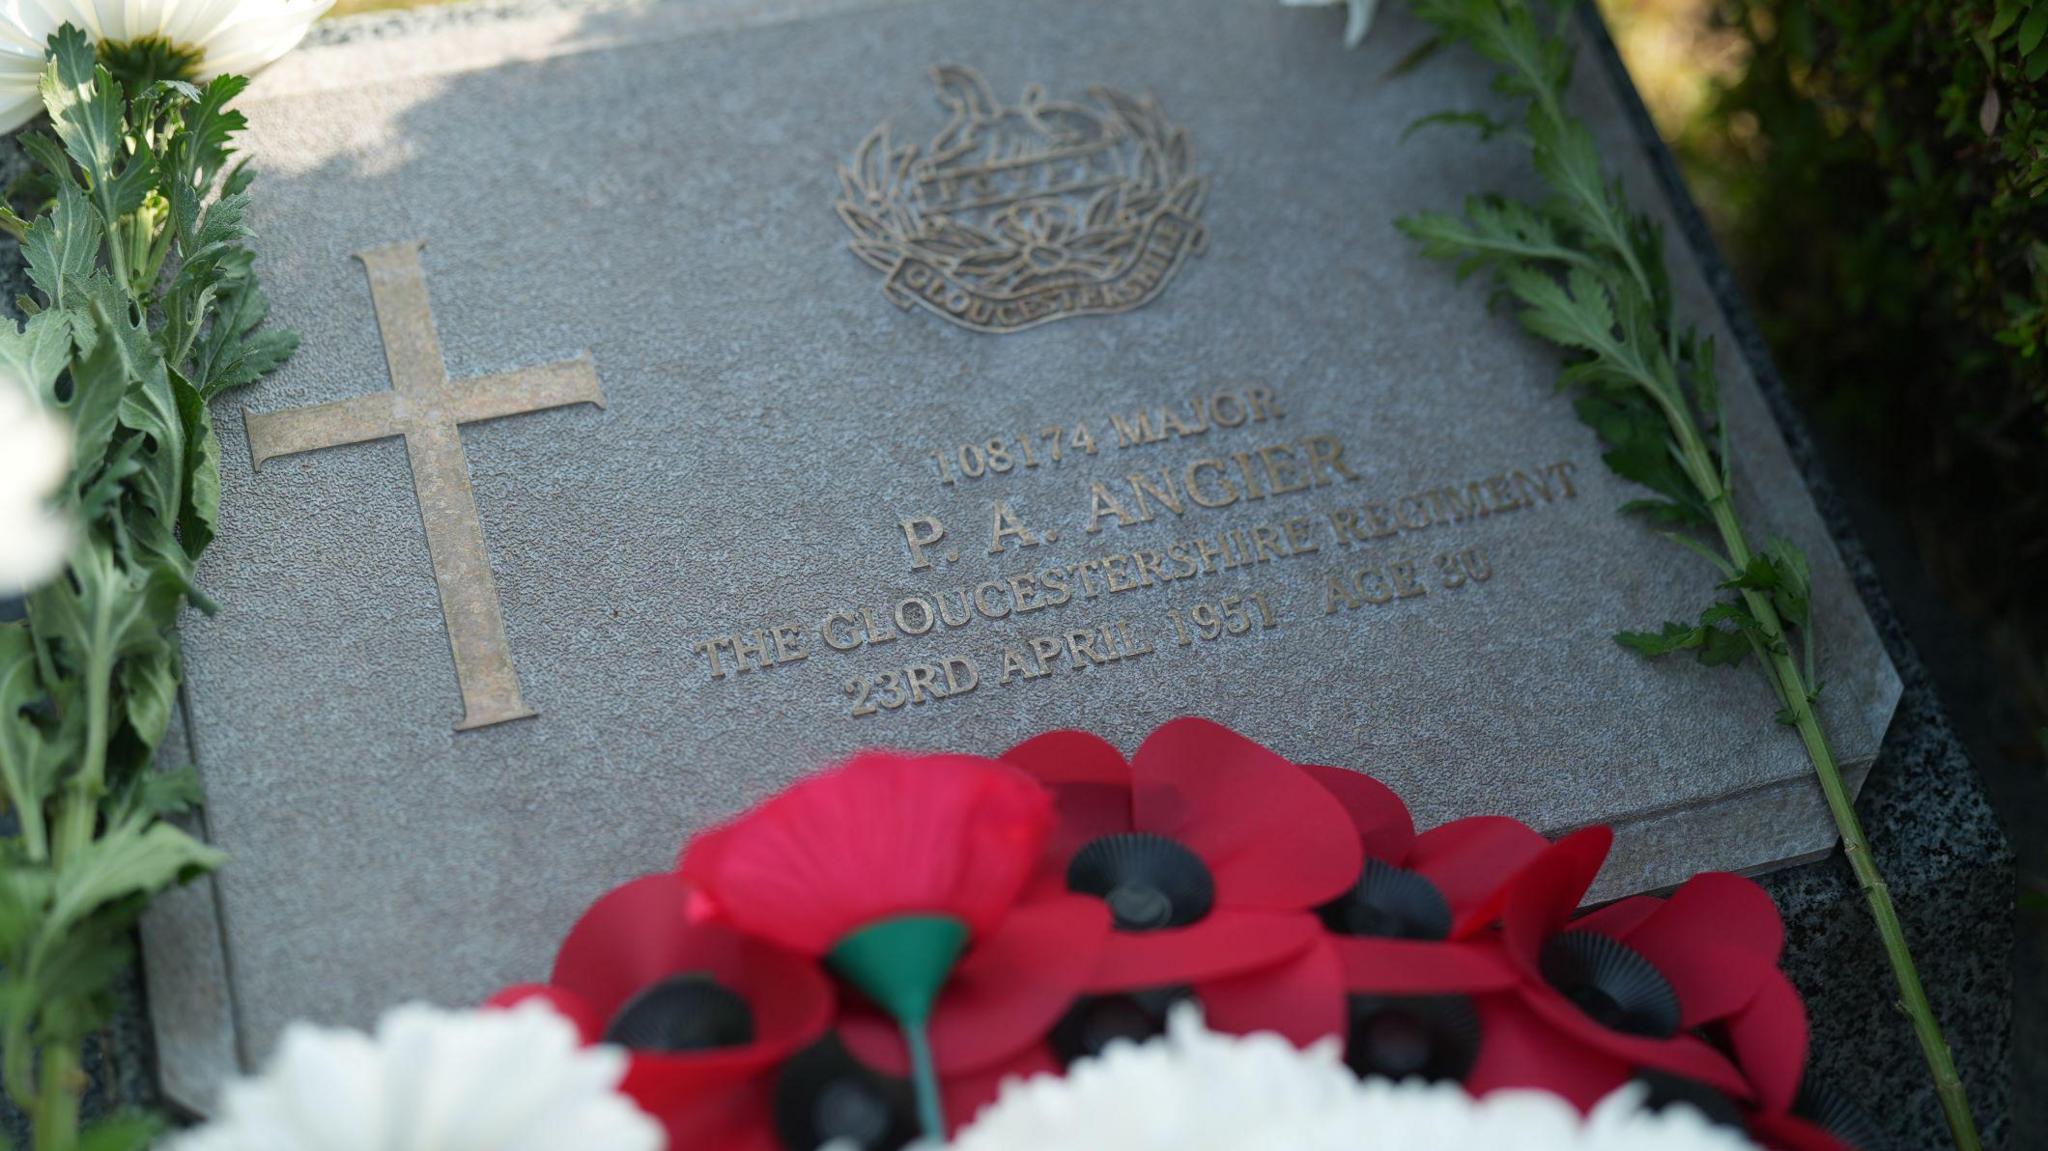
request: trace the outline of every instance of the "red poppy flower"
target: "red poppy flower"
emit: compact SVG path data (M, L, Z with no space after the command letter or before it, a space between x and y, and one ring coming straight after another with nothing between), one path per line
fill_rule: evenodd
M919 1120L911 1081L866 1063L836 1037L829 1037L784 1064L765 1108L756 1108L755 1114L765 1141L748 1146L745 1151L806 1151L827 1146L850 1148L854 1151L892 1151L913 1144L919 1134ZM1031 1046L999 1064L975 1073L943 1076L940 1086L949 1137L955 1134L998 1096L1001 1085L1010 1080L1059 1070L1040 1046ZM670 1144L677 1151L729 1151L724 1144Z
M636 879L599 899L572 928L560 949L549 984L511 988L490 1000L496 1006L542 997L578 1026L586 1042L617 1043L631 1053L621 1090L666 1126L673 1147L774 1148L763 1120L778 1066L825 1034L833 1017L834 991L814 961L715 923L692 922L687 913L691 893L673 873Z
M964 952L995 934L1027 882L1052 828L1051 797L1026 775L1002 764L970 757L916 757L870 752L794 786L687 846L680 872L703 892L712 906L742 929L825 960L833 970L897 1022L908 1048L921 1129L929 1139L943 1139L947 1130L940 1077L928 1033L932 1012Z
M935 1065L942 1078L972 1077L1012 1063L1040 1045L1088 984L1110 933L1109 915L1099 900L1056 894L1019 904L993 934L971 946L939 994L928 1026ZM907 1075L911 1058L903 1037L887 1014L857 1000L843 1006L837 1032L850 1051L865 1064L887 1075Z
M1166 1034L1171 1013L1184 1002L1199 1006L1209 1029L1232 1034L1274 1032L1302 1047L1342 1031L1343 1004L1334 954L1313 942L1297 954L1240 974L1189 984L1149 981L1123 988L1096 987L1072 1000L1049 1032L1049 1046L1060 1067L1101 1054L1114 1042L1142 1043Z
M1794 1112L1760 1112L1749 1117L1748 1130L1753 1140L1771 1151L1863 1151L1888 1145L1883 1135L1867 1113L1831 1096L1803 1093Z
M1520 822L1503 816L1476 816L1453 821L1417 835L1405 805L1386 785L1361 773L1341 768L1309 765L1304 769L1342 803L1362 843L1366 861L1352 888L1320 911L1328 929L1345 941L1465 939L1497 920L1508 883L1549 847L1549 840Z
M1168 722L1149 736L1129 761L1102 739L1077 731L1055 731L1020 744L1001 757L1031 773L1051 790L1059 818L1039 871L1038 888L1096 896L1109 906L1116 928L1091 983L1091 990L1111 991L1205 984L1271 966L1307 951L1320 933L1313 909L1343 892L1357 877L1363 853L1349 819L1332 795L1288 760L1211 721L1186 718Z
M1501 1089L1537 1089L1559 1095L1586 1111L1631 1078L1632 1063L1553 1026L1528 1006L1523 997L1511 991L1477 997L1472 1001L1479 1045L1463 1082L1475 1096Z
M1303 1045L1331 1034L1345 1037L1347 1061L1362 1075L1459 1079L1470 1069L1480 1041L1473 997L1511 988L1518 976L1494 946L1467 941L1497 917L1501 893L1510 879L1548 846L1539 834L1510 818L1482 817L1460 820L1417 836L1407 808L1391 790L1367 775L1339 768L1308 765L1303 769L1337 799L1348 815L1363 852L1363 864L1349 888L1317 909L1326 933L1308 949L1268 967L1197 987L1210 1026L1230 1033L1272 1029Z
M874 1065L848 1051L831 1033L835 999L829 980L813 960L688 914L692 893L678 877L669 873L633 881L599 899L572 929L560 950L549 984L510 988L489 1000L494 1007L543 998L577 1026L586 1043L607 1042L627 1048L630 1062L620 1090L666 1127L670 1147L747 1151L808 1151L838 1137L860 1147L897 1146L916 1135L917 1115L903 1066ZM1073 900L1068 908L1019 912L994 937L1011 966L971 956L962 975L973 981L1018 974L1014 967L1076 949L1084 968L1107 929L1104 914L1092 901ZM945 1072L940 1086L956 1129L994 1098L1000 1081L1054 1067L1042 1052L1042 1028L999 1058L970 1072ZM1094 926L1092 935L1074 930L1075 922Z
M965 756L916 757L871 752L791 787L727 823L693 838L681 857L680 872L740 929L805 954L823 957L853 933L880 921L908 915L942 915L964 924L970 937L994 930L1031 876L1052 826L1051 803L1043 790L1021 773L991 761Z
M1321 944L1338 985L1325 1018L1345 1040L1347 1062L1362 1075L1463 1079L1473 1065L1482 1038L1475 997L1513 987L1518 977L1493 946L1471 940L1496 919L1507 883L1549 846L1543 836L1510 818L1481 816L1456 821L1417 835L1405 804L1383 784L1360 773L1336 767L1308 766L1307 772L1334 795L1348 814L1364 850L1364 863L1349 890L1317 909L1327 934Z
M1621 1065L1625 1075L1645 1069L1691 1081L1740 1101L1781 1109L1796 1090L1808 1035L1797 995L1776 969L1784 938L1782 921L1766 893L1749 880L1717 872L1696 876L1666 899L1636 897L1572 918L1611 846L1612 832L1594 827L1563 839L1517 877L1504 898L1500 939L1504 954L1517 970L1520 1005L1558 1037ZM1561 1060L1534 1042L1526 1053L1498 1052L1471 1086L1536 1085L1565 1074ZM1735 1061L1698 1036L1699 1031L1718 1034Z

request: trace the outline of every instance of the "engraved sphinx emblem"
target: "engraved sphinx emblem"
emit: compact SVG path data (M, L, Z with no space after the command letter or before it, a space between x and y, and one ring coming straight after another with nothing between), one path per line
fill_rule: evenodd
M1092 103L1053 101L1035 84L1012 106L1000 105L980 75L962 66L941 66L932 72L940 102L952 117L924 149L893 145L887 123L865 138L851 163L840 167L839 215L853 234L852 251L884 273L883 292L904 309L919 305L975 331L1008 332L1071 316L1123 312L1158 297L1189 254L1200 254L1207 236L1197 216L1206 192L1206 178L1193 173L1191 148L1184 131L1169 124L1155 102L1098 86L1088 92Z

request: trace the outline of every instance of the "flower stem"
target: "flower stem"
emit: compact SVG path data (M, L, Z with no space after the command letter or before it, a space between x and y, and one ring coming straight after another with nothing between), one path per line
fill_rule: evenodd
M113 657L107 606L100 602L95 613L85 677L86 707L84 744L80 762L58 811L54 860L60 868L90 844L99 813L99 801L104 792L105 767L109 740Z
M1785 639L1784 625L1770 596L1746 589L1742 593L1746 607L1772 641L1763 654L1771 680L1790 715L1814 769L1844 847L1846 857L1873 915L1898 990L1899 1006L1909 1020L1935 1084L1944 1117L1958 1151L1980 1151L1981 1141L1948 1043L1929 1002L1887 884L1879 870L1837 762L1813 704L1813 690ZM1692 418L1674 415L1671 422L1687 464L1707 501L1729 562L1739 571L1747 568L1752 553L1727 492L1714 480L1711 487L1701 479L1719 474Z
M1527 142L1552 195L1548 201L1514 205L1514 215L1468 213L1462 221L1428 213L1403 223L1433 254L1494 265L1503 289L1520 300L1537 333L1586 359L1574 366L1598 372L1566 377L1594 395L1616 385L1636 387L1657 409L1657 416L1616 415L1632 435L1655 436L1661 421L1674 457L1719 538L1721 553L1686 535L1675 537L1719 566L1740 597L1741 631L1785 708L1780 717L1798 731L1860 886L1870 906L1897 987L1899 1006L1912 1023L1958 1151L1979 1151L1980 1141L1947 1043L1931 1009L1893 904L1813 704L1816 692L1807 616L1793 612L1807 662L1795 654L1770 578L1805 584L1804 564L1780 571L1781 548L1772 545L1769 576L1751 576L1752 552L1729 495L1725 419L1721 417L1709 349L1699 356L1674 320L1670 296L1653 225L1630 209L1623 186L1605 171L1591 133L1566 106L1574 47L1563 31L1570 6L1559 6L1556 30L1545 31L1538 17L1551 6L1528 0L1415 0L1415 10L1447 39L1467 42L1497 66L1496 89L1526 101ZM1614 471L1676 496L1633 462L1627 469L1610 457ZM1702 427L1712 427L1723 439L1718 459ZM1689 390L1681 368L1697 373ZM1703 615L1698 631L1717 626ZM1667 509L1684 514L1691 500Z
M1887 885L1876 864L1820 724L1809 703L1802 701L1793 705L1797 728L1815 767L1844 844L1844 852L1871 908L1898 988L1901 1009L1907 1015L1935 1083L1936 1093L1958 1151L1980 1151L1980 1138L1950 1048L1928 1000ZM1781 674L1797 672L1788 653L1777 653Z
M901 1025L910 1056L912 1081L921 1127L927 1140L936 1146L945 1142L947 1132L942 1101L926 1021L905 1019Z
M34 1151L74 1151L78 1143L81 1078L79 1055L76 1050L63 1044L52 1044L44 1049L36 1099L30 1116Z

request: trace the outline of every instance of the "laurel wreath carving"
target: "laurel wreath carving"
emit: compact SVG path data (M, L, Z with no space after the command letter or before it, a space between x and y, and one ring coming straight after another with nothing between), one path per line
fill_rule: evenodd
M1048 100L1039 86L1026 87L1018 104L1002 106L976 72L954 65L932 70L938 98L952 116L924 150L894 143L887 122L866 136L850 163L838 167L843 191L836 210L852 235L850 247L862 260L887 273L911 257L931 263L955 279L997 296L1108 278L1130 262L1148 224L1165 211L1197 215L1206 192L1206 179L1193 173L1192 148L1185 132L1169 124L1155 100L1100 86L1088 89L1092 104ZM1090 145L1110 145L1124 175L1086 198L1052 195L1025 198L972 218L926 202L919 187L996 149L1013 147L1015 160Z

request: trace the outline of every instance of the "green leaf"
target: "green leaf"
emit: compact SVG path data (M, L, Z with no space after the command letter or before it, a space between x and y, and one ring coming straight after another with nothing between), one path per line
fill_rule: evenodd
M1706 521L1696 508L1671 500L1639 499L1625 502L1620 508L1622 513L1638 516L1657 526L1674 529L1700 525Z
M185 363L222 289L250 278L253 255L242 244L248 233L242 222L248 198L246 192L237 192L222 197L205 210L196 224L180 223L182 262L162 301L165 320L161 342L168 360L175 365Z
M20 951L41 929L53 888L53 879L46 868L17 865L0 866L0 956ZM0 1009L0 1017L5 1015L4 1009Z
M75 486L92 477L104 460L116 429L118 412L130 381L120 349L114 340L101 338L101 328L88 312L74 313L87 322L72 325L72 333L82 355L73 361L70 374L71 393L64 407L72 428L74 448L73 463ZM112 302L111 306L125 309L127 300L111 279L97 275L87 289L88 298Z
M69 316L62 312L46 311L31 317L24 326L18 327L11 323L0 322L0 366L13 378L29 385L46 405L56 408L64 407L58 401L55 385L65 369L72 346Z
M112 1011L111 993L114 980L133 960L133 930L147 896L137 893L105 906L86 919L69 925L65 932L46 932L39 941L42 960L38 978L28 990L38 1010L38 1038L44 1046L75 1043L101 1027Z
M1400 138L1403 142L1416 133L1430 127L1439 126L1463 126L1473 128L1483 142L1511 130L1511 126L1484 113L1476 111L1446 111L1425 116L1413 121L1403 131Z
M49 135L41 132L22 132L15 137L36 164L32 172L33 180L23 180L40 186L25 193L28 198L54 199L57 184L65 180L75 180L74 169L61 144Z
M1612 315L1604 299L1579 300L1553 275L1524 266L1511 264L1500 268L1500 279L1510 295L1523 305L1519 317L1526 328L1538 336L1565 347L1598 354L1611 344Z
M1802 551L1788 540L1774 538L1765 549L1777 575L1777 586L1773 598L1774 606L1787 623L1794 627L1803 627L1809 622L1811 594L1810 572L1807 560Z
M227 105L248 86L248 77L221 74L209 82L203 90L193 93L194 105L187 113L183 132L179 135L175 169L177 184L203 191L209 188L232 153L231 138L246 128L246 117Z
M1551 186L1560 214L1585 233L1589 241L1613 255L1634 258L1629 221L1624 213L1617 213L1609 196L1596 144L1590 132L1578 121L1560 121L1533 117L1530 132L1536 143L1534 161L1538 171Z
M1703 642L1702 628L1673 621L1667 622L1659 632L1622 631L1614 636L1616 642L1643 655L1660 656L1697 647Z
M2020 26L2016 42L2019 53L2023 56L2031 55L2043 41L2044 35L2048 35L2048 3L2035 6L2024 22Z
M42 813L45 802L53 794L60 771L74 747L67 731L48 732L32 716L46 701L48 693L38 674L34 643L25 622L0 624L0 788L4 788L6 806L14 809L24 848L31 858L40 858L46 849Z
M1697 657L1700 663L1710 666L1732 666L1740 663L1752 654L1752 639L1741 631L1712 627L1702 627L1702 641Z
M105 68L98 66L92 42L83 32L68 24L49 38L50 59L41 78L41 93L53 127L73 162L83 171L91 200L100 213L103 225L117 220L140 206L153 180L153 159L147 151L130 152L123 128L121 92Z
M37 634L61 642L75 663L98 660L109 670L124 656L148 649L160 641L160 632L172 625L185 588L179 573L160 563L130 569L119 562L111 544L98 538L88 538L73 552L69 580L55 580L29 596L29 615Z
M1751 557L1748 563L1738 575L1725 581L1718 586L1725 589L1739 589L1763 591L1777 590L1781 582L1779 570L1769 556L1759 554Z
M1602 458L1617 475L1643 485L1684 509L1688 521L1703 524L1709 521L1708 508L1672 454L1668 426L1648 398L1632 387L1622 391L1587 391L1574 400L1574 410L1608 447Z
M246 385L271 372L291 356L298 346L298 336L293 332L276 330L256 331L268 314L268 300L252 278L238 282L233 288L222 293L214 321L195 353L190 379L206 398Z
M2023 10L2022 0L1999 0L1993 20L1987 28L1985 33L1988 38L1995 40L2016 23Z
M1382 81L1391 80L1407 75L1438 54L1446 46L1443 36L1431 36L1406 53L1383 73Z
M1397 220L1397 228L1423 244L1425 254L1433 258L1496 263L1508 260L1573 262L1582 258L1561 243L1554 222L1529 206L1493 197L1475 197L1467 201L1464 219L1440 213L1425 213Z
M190 560L175 538L175 527L185 509L184 492L187 465L185 423L165 365L146 328L131 319L125 296L110 282L103 281L103 288L91 301L90 310L96 337L95 351L112 357L104 366L107 380L120 379L123 396L116 413L119 425L143 437L133 459L140 465L132 484L127 524L138 543L182 574Z
M171 379L187 444L185 501L179 516L179 534L188 555L196 560L214 538L221 492L219 472L221 449L205 400L184 378L173 373Z
M175 632L163 631L122 658L117 676L126 721L140 744L143 759L153 754L168 727L175 704L181 669L177 638Z
M1655 657L1692 649L1700 663L1713 666L1734 665L1747 658L1758 641L1755 622L1739 605L1723 602L1709 607L1695 626L1669 621L1660 632L1620 632L1615 637L1617 642L1643 655Z
M55 207L32 224L23 245L29 278L52 308L64 308L79 295L78 287L95 267L103 236L102 227L83 191L68 177L60 182Z
M59 871L44 933L59 936L72 925L107 904L131 895L152 893L183 879L219 867L226 855L196 840L174 826L138 816L105 831Z
M97 1121L81 1134L75 1151L145 1151L164 1128L161 1121L152 1116L138 1114L123 1116Z
M139 773L128 805L130 809L158 816L174 815L197 809L205 795L196 770L187 766L171 770L155 770Z

